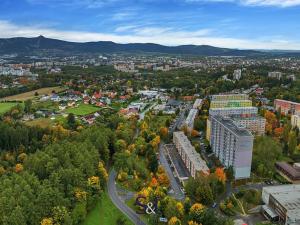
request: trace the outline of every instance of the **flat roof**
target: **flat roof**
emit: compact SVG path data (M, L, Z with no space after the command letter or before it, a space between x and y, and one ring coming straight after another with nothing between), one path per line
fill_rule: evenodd
M190 127L192 127L196 116L198 112L198 110L196 109L191 109L189 112L189 113L186 119L186 124Z
M181 157L176 149L176 146L172 144L167 144L169 145L165 145L165 147L170 158L178 174L180 179L183 179L187 177L190 177L190 173L189 172L185 166L185 165Z
M218 116L213 116L212 119L214 119L232 132L236 134L236 136L249 136L253 137L253 136L250 131L244 128L245 127L240 127L231 119L230 118L217 115Z
M284 185L276 186L264 187L262 192L266 192L274 197L287 211L287 216L294 219L300 220L300 184L296 185Z
M177 132L174 132L173 135L178 139L180 144L188 157L192 162L196 170L201 171L209 171L209 169L206 163L206 161L201 158L200 154L196 152L195 148L194 148L189 140L185 134L181 131Z

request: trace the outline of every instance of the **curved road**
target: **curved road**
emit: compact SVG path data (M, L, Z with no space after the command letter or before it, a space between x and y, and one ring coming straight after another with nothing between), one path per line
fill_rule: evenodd
M124 203L119 197L117 191L115 180L116 176L117 175L115 170L112 170L109 175L108 186L108 193L110 197L110 198L116 207L124 214L136 225L146 225L140 218L138 214Z

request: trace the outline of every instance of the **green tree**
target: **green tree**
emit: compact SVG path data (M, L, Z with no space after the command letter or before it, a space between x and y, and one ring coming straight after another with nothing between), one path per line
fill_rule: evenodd
M288 141L288 146L289 154L292 155L294 154L297 146L297 137L295 132L293 131L292 130L289 134Z

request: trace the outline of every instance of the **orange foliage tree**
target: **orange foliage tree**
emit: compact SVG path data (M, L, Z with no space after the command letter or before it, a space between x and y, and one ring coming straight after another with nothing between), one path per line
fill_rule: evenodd
M225 183L226 181L226 173L224 172L224 168L216 168L215 173L215 174L220 182Z

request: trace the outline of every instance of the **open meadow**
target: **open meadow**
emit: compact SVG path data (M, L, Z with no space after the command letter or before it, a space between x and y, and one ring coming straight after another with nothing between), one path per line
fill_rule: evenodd
M6 113L8 111L14 106L18 104L19 103L4 102L0 102L0 114Z
M5 97L1 99L0 100L1 101L24 101L35 98L35 94L36 92L40 95L39 96L48 94L48 95L52 93L52 91L59 92L61 92L65 90L67 88L61 87L46 87L48 88L43 88L35 90L28 92L23 93L11 96Z

